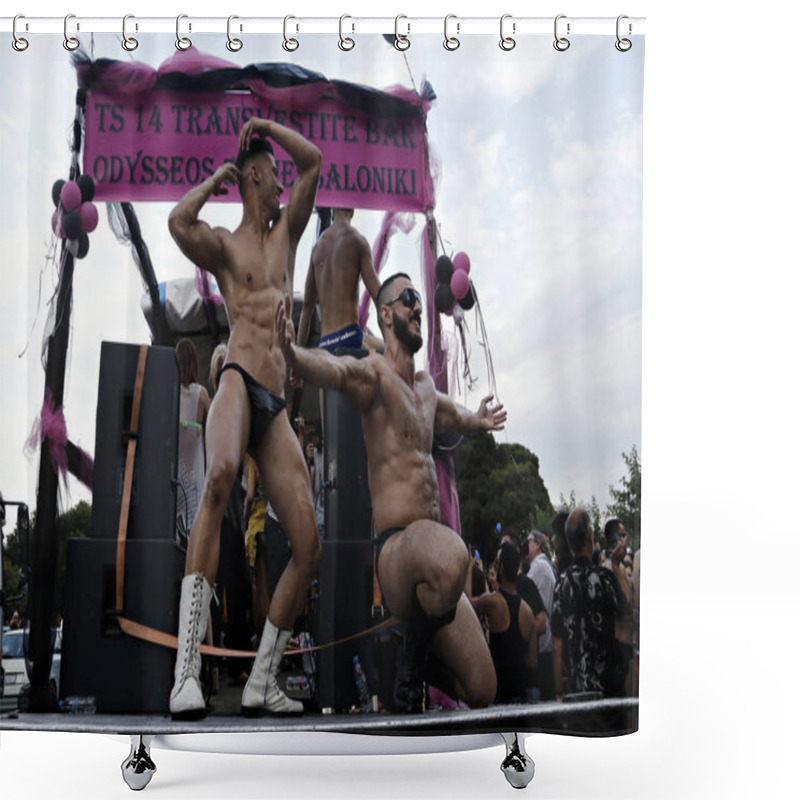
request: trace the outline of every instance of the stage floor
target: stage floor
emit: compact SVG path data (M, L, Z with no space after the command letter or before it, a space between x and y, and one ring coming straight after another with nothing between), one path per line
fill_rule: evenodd
M13 713L0 716L0 730L20 730L126 734L258 733L317 732L380 735L406 735L410 733L434 736L444 733L542 732L557 733L582 733L606 735L631 731L596 730L597 722L608 716L627 711L635 718L638 710L638 699L627 698L597 700L580 703L551 702L527 705L492 706L485 709L432 710L418 715L380 713L325 714L307 713L297 717L278 717L270 716L254 719L233 715L213 715L199 721L176 722L166 715L53 714ZM595 730L591 731L582 730L589 722Z

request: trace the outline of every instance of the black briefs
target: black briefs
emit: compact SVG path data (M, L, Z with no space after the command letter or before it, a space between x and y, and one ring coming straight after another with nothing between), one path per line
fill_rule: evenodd
M249 373L238 364L231 362L224 365L219 374L231 369L239 373L243 379L248 395L251 412L251 418L250 433L248 441L248 451L255 455L256 450L262 439L270 422L282 411L286 408L285 400L276 396L257 382Z
M381 532L377 538L376 547L375 568L377 573L378 564L381 552L387 541L394 535L404 530L406 526L393 526L395 527L390 527Z

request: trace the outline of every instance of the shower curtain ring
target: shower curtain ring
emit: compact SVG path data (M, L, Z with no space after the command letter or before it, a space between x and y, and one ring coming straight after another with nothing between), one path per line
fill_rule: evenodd
M456 14L449 14L445 16L444 25L444 40L443 44L444 48L451 52L457 50L460 46L460 40L455 36L450 36L448 30L448 24L451 19L457 19ZM456 22L456 34L460 33L460 22Z
M231 36L231 24L233 19L239 19L238 15L232 15L228 17L227 26L227 39L226 46L229 51L233 52L237 52L242 49L243 45L242 41L239 39ZM242 26L240 24L240 31L242 30Z
M18 14L13 18L12 33L13 34L12 47L19 52L26 50L29 45L28 40L18 35L17 30L17 23L19 19L25 19L24 15ZM26 28L27 30L27 23Z
M407 19L407 15L398 15L395 20L395 37L394 46L397 50L402 51L408 50L410 48L411 44L409 36L410 30L410 23L407 25L408 29L406 34L402 35L399 32L399 21L402 19Z
M555 40L553 45L556 50L563 52L570 48L570 41L565 37L559 36L559 21L568 17L562 13L556 16L554 24L554 34ZM570 33L571 24L567 21L566 32L568 36Z
M500 38L499 47L506 52L513 50L516 45L516 41L513 37L505 35L505 21L512 18L512 14L503 14L500 20ZM512 22L512 33L516 33L516 23Z
M621 30L621 20L630 18L626 15L621 15L617 18L616 25L616 36L617 40L615 43L615 48L621 52L626 52L631 49L632 43L630 39L625 38L621 38L620 32ZM632 34L632 25L628 22L628 34Z
M295 38L290 38L288 35L288 24L289 20L293 20L297 18L292 15L288 15L284 18L283 33L284 40L282 44L283 49L289 52L295 52L299 47L299 41ZM299 32L299 25L295 25L295 30Z
M135 19L134 15L130 14L126 14L123 18L122 27L122 33L123 39L121 44L124 49L129 52L135 50L138 46L138 41L136 38L127 36L127 23L129 19ZM138 32L138 24L136 24L135 28Z
M181 19L189 18L187 14L179 14L176 19L176 40L175 45L178 50L185 51L191 47L192 43L190 39L181 35L180 28ZM191 32L191 22L189 25L189 29Z
M73 19L77 16L74 14L67 14L64 19L64 40L63 45L66 50L73 51L77 49L80 45L79 40L75 37L70 36L68 30L68 24L70 19Z
M355 45L354 40L350 37L344 37L343 30L343 24L345 19L352 19L351 15L345 14L339 18L339 40L338 45L341 50L345 51L349 51L353 49ZM351 23L352 33L355 29L354 23Z

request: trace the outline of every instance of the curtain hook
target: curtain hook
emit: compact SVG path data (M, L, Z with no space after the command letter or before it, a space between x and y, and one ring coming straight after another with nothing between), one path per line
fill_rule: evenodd
M408 32L404 35L399 34L399 21L402 19L407 19L407 15L398 15L395 19L395 38L394 45L397 50L401 51L405 51L409 49L411 45L410 39L408 34L410 33L410 22L408 25Z
M176 19L176 40L175 45L178 50L185 51L189 49L192 45L191 39L182 36L180 30L180 24L182 19L188 18L188 14L179 14ZM191 22L189 25L189 29L191 32Z
M12 33L13 34L12 47L19 52L26 50L29 45L28 40L18 35L17 30L17 23L19 19L25 19L25 15L18 14L13 18ZM27 30L27 22L26 24L26 32Z
M299 41L295 38L288 38L288 24L289 20L297 19L292 15L288 15L284 18L283 33L284 40L282 44L284 50L291 52L296 51L299 47ZM299 25L296 25L296 31L299 31Z
M568 18L565 14L560 14L555 17L554 28L554 32L555 40L553 45L555 49L561 52L566 51L570 46L570 41L565 37L559 36L559 20ZM568 21L567 26L567 35L570 35L570 24Z
M343 32L343 24L345 19L352 19L351 15L345 14L339 18L339 40L338 45L341 50L345 51L349 51L353 49L355 45L354 40L350 37L344 37ZM352 31L354 33L355 27L354 23L351 23Z
M80 45L79 40L75 37L70 36L68 30L68 23L70 19L73 19L77 16L74 14L67 14L64 19L64 40L63 45L66 50L73 51L77 49Z
M443 44L444 48L451 52L457 50L460 46L460 40L455 36L449 36L448 29L448 24L451 19L457 19L456 14L447 14L444 20L444 40ZM456 34L460 33L460 23L456 22Z
M621 38L620 32L621 28L621 20L630 18L626 15L621 15L617 18L616 25L616 36L617 40L615 44L616 49L621 52L626 52L631 49L632 43L630 39L625 38ZM632 34L632 25L628 22L628 34Z
M123 18L122 27L122 37L123 35L122 48L129 52L135 50L138 46L138 39L127 36L127 23L129 19L135 19L134 15L130 14L126 14ZM136 24L135 28L138 32L138 24Z
M515 39L509 36L506 36L504 30L506 19L512 19L512 14L503 14L500 20L500 40L499 45L502 50L506 51L510 51L514 49L516 45ZM516 33L516 24L512 22L512 33Z
M237 52L242 49L243 45L242 41L240 39L231 37L231 24L233 19L239 19L238 15L232 15L228 17L227 26L227 39L226 46L229 51L233 52ZM240 24L240 33L243 27Z

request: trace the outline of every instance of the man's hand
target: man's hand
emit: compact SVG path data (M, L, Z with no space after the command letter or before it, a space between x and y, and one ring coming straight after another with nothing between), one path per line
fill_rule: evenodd
M476 415L481 424L482 429L490 431L498 431L504 429L504 424L507 418L507 414L502 404L498 404L493 407L488 406L493 397L493 395L489 395L482 400Z
M276 310L276 322L275 322L279 345L281 346L287 365L293 365L295 358L294 329L293 323L291 319L291 299L290 295L286 294L283 302L279 303Z
M265 137L269 134L271 121L257 117L251 117L244 125L240 131L239 138L239 146L240 150L245 151L249 150L250 142L253 135L258 135Z
M611 563L613 567L619 567L624 557L626 550L627 535L624 535L616 545L610 556Z
M212 194L216 196L219 195L226 195L228 191L224 184L238 185L240 178L240 171L232 162L226 162L217 169L211 178L212 184Z

